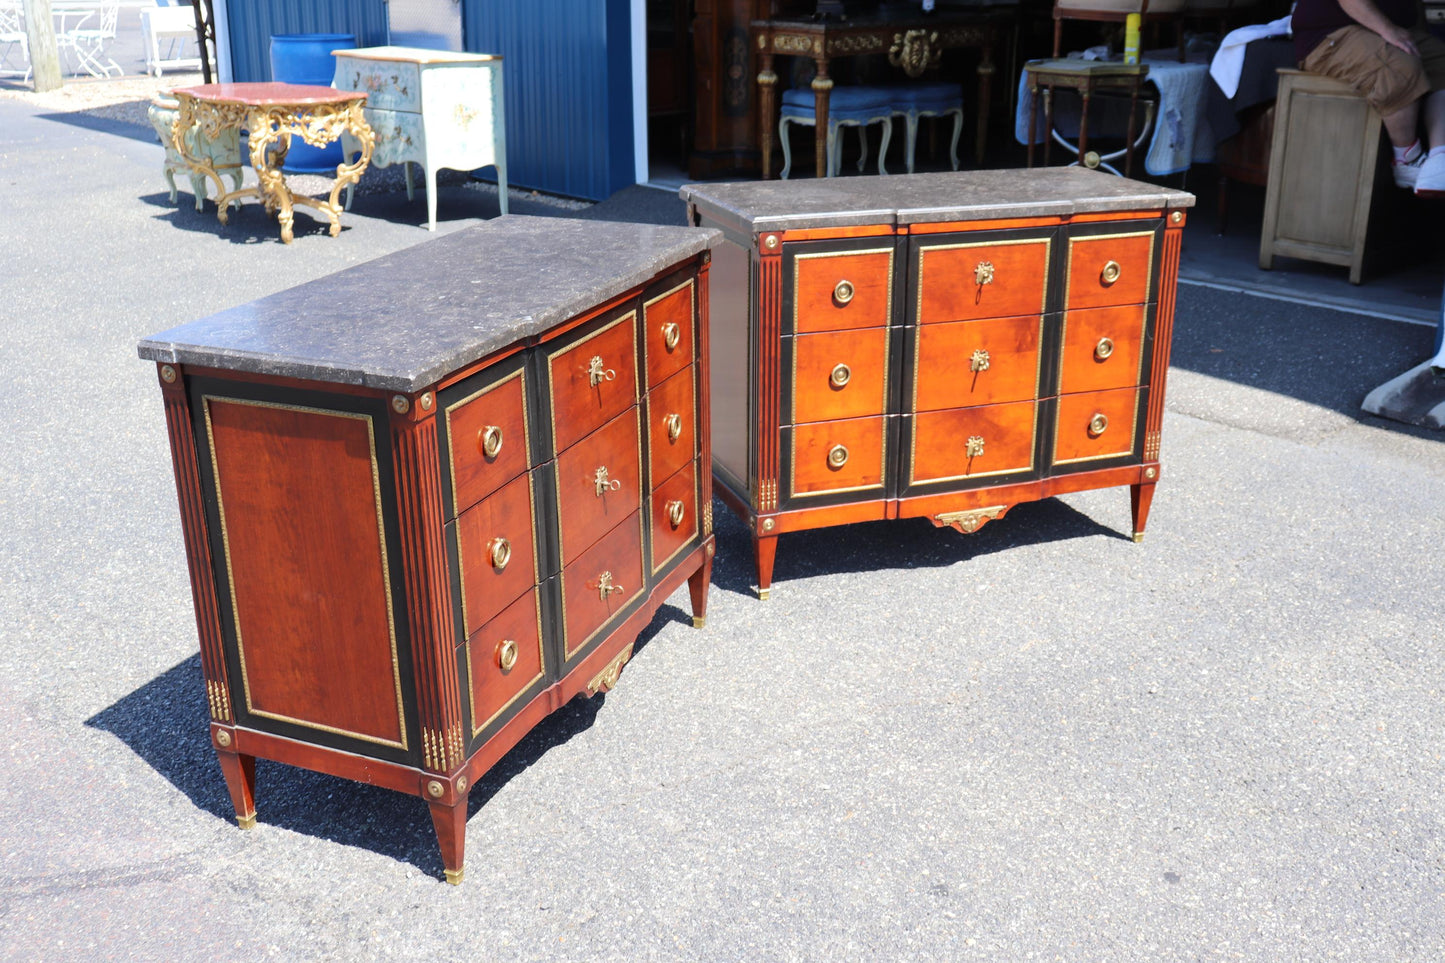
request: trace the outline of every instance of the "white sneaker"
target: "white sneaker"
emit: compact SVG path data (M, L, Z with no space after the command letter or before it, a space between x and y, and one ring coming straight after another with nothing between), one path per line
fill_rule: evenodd
M1420 151L1411 161L1392 161L1392 172L1396 186L1406 189L1414 189L1417 183L1420 171L1426 160L1426 155L1424 151Z
M1420 166L1413 190L1417 196L1430 197L1445 197L1445 150L1429 154Z

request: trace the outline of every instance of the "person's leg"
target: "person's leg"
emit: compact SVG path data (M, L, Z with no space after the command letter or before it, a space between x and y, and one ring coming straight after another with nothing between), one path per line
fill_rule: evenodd
M1402 109L1381 117L1391 144L1397 148L1407 148L1416 143L1418 139L1418 129L1420 110L1420 101L1415 100ZM1445 142L1436 140L1434 133L1430 133L1430 144ZM1445 135L1445 127L1440 131ZM1444 113L1441 120L1445 120Z
M1411 30L1411 38L1417 47L1430 90L1419 102L1429 151L1421 165L1415 187L1416 194L1423 196L1445 196L1445 42L1423 30Z

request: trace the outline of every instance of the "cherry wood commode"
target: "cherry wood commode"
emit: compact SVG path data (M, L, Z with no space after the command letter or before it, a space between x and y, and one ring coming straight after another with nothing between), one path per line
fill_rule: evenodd
M461 882L468 788L540 720L578 694L593 695L614 686L637 637L669 595L688 582L696 626L703 626L713 553L709 432L707 294L714 231L508 217L454 234L147 339L139 355L157 363L171 445L196 613L213 743L242 828L254 825L257 756L418 795L430 805L448 881Z
M1072 491L1129 485L1135 541L1141 539L1160 470L1160 435L1181 236L1193 195L1074 167L777 183L697 184L681 189L693 223L723 229L726 241L714 250L712 297L713 464L720 497L738 512L753 534L760 598L769 596L778 538L782 533L876 519L920 517L970 533L1016 504Z

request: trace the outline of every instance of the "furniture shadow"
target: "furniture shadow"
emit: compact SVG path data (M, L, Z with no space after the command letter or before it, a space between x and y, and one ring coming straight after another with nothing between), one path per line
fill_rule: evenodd
M421 799L406 794L259 758L255 775L258 824L275 826L403 861L440 880L443 866L428 808ZM209 716L203 689L200 657L197 653L84 721L86 726L113 734L202 810L235 831L234 811L209 738ZM576 697L536 725L472 787L468 804L469 819L513 778L544 757L548 751L590 728L606 703L605 693L592 698ZM634 644L634 659L668 622L684 620L681 611L665 605Z
M949 528L939 528L922 518L875 521L786 533L780 537L773 576L774 588L790 581L819 576L887 570L945 567L1021 546L1059 542L1069 539L1102 536L1130 541L1131 535L1101 524L1055 497L1016 505L1001 519L987 523L968 536ZM713 588L753 597L756 575L751 533L722 501L715 501L717 549L712 576ZM1128 506L1128 490L1122 487L1115 494Z
M129 104L118 105L99 110L84 110L71 112L40 114L40 118L81 128L86 130L129 138L147 143L158 144L155 132L147 120L145 112L149 102L143 99ZM114 116L116 110L130 107L139 111L139 121L121 119Z
M278 219L266 213L263 205L253 198L247 198L231 210L227 224L221 224L217 217L217 209L213 196L205 200L201 211L195 210L193 196L187 177L177 173L178 200L172 204L167 190L140 196L138 200L162 211L156 215L156 220L166 220L177 229L210 235L234 244L249 245L264 243L282 244ZM330 222L317 212L298 205L294 210L293 237L328 236ZM353 228L347 218L347 212L342 212L341 229L343 235Z

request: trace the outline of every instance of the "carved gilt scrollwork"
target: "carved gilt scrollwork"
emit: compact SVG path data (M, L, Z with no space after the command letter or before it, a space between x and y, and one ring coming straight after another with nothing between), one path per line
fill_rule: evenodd
M999 518L1007 509L1006 504L981 508L940 514L929 519L938 527L952 527L963 534L971 534L977 531L985 522Z
M909 77L914 78L922 76L927 70L937 67L941 57L942 47L938 47L938 32L919 29L912 29L900 34L895 34L887 56L891 65L902 68Z

